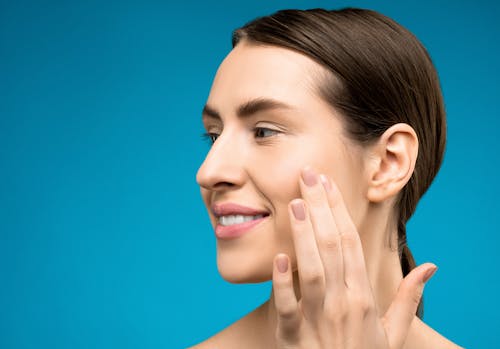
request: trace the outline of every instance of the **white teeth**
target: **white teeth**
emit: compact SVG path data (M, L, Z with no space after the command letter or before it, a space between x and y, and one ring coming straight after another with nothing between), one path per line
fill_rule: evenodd
M227 226L236 224L240 224L246 222L264 217L264 216L265 215L261 214L260 215L250 216L238 215L234 215L220 216L219 219L219 224L223 226Z

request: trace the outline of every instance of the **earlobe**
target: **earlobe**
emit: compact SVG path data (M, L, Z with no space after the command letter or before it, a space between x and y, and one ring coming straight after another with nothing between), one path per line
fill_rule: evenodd
M372 202L381 202L396 195L404 187L411 177L414 170L418 152L418 139L413 128L407 124L401 123L394 125L385 131L378 141L373 147L371 157L371 163L369 177L369 185L367 193L368 200Z

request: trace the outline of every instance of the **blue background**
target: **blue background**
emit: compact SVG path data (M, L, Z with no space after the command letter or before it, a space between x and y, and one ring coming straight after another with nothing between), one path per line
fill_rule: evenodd
M497 248L500 241L498 225L499 95L499 5L493 1L300 1L249 2L81 1L1 1L0 5L0 348L183 348L212 335L257 306L269 296L270 284L250 285L228 285L218 274L215 261L215 241L194 176L209 147L201 138L200 113L218 64L230 49L230 31L253 18L283 8L358 6L379 10L412 30L427 46L440 74L448 115L448 147L442 170L408 226L410 244L418 262L433 261L441 268L426 288L426 321L437 330L465 347L492 348L498 344L500 278Z

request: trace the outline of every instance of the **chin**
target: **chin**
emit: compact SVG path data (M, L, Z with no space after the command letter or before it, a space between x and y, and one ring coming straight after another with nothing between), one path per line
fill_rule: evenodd
M272 278L272 260L269 264L269 268L263 268L241 261L242 262L228 261L222 261L218 258L217 262L218 270L222 278L227 281L231 283L237 284L248 283L259 283L271 280Z

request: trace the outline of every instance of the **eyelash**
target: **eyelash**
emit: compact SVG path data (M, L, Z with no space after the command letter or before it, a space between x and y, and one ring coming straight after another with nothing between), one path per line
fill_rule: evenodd
M272 129L264 127L256 127L253 129L254 135L257 138L268 138L278 134L280 132L279 131ZM211 132L206 132L202 134L202 138L206 140L212 144L214 144L219 135L219 134ZM264 136L257 136L258 133L263 131L267 131L273 133L272 135Z

